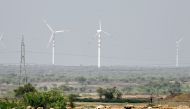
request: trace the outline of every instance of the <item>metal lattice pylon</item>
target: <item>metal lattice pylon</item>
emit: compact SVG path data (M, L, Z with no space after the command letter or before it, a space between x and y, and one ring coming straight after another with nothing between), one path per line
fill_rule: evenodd
M25 58L25 46L24 39L24 35L22 35L21 47L21 51L20 64L20 68L19 81L19 87L21 84L22 83L26 84L27 82L27 76L26 71Z

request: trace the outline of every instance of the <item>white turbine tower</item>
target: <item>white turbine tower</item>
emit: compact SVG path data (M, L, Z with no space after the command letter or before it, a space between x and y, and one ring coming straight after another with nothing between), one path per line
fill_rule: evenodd
M44 20L44 22L47 26L51 32L51 35L47 46L50 46L48 45L52 43L52 63L54 66L55 62L55 36L57 33L61 33L65 32L65 30L61 30L57 31L58 30L53 30L49 24L48 24L46 20Z
M179 65L179 45L183 39L184 38L180 38L180 39L176 41L176 67L180 66Z
M102 30L102 25L100 20L99 23L99 29L97 31L96 35L94 35L98 37L98 68L102 67L101 66L101 33L103 33L107 35L111 35L110 34Z

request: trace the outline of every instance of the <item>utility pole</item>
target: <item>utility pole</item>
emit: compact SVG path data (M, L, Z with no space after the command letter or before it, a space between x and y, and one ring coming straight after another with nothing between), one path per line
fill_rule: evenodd
M24 35L22 35L21 46L21 51L20 64L20 69L19 82L19 87L21 84L21 82L24 82L25 85L28 81L27 80L26 68L25 61L25 46L24 39ZM24 76L21 75L25 74L24 75Z
M179 50L180 44L183 39L184 38L180 38L180 39L176 41L176 67L180 66L179 65Z

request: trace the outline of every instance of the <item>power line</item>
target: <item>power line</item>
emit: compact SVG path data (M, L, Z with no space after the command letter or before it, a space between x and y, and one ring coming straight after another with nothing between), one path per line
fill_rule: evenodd
M97 56L90 55L84 54L71 53L61 52L56 52L56 55L72 56L80 57L93 58L97 58ZM27 50L24 51L29 54L30 54L34 55L32 54L39 55L51 55L51 53L49 52L43 51L45 52L41 51ZM112 61L116 60L121 61L129 60L128 58L122 57L112 57L102 56L102 59L107 60L114 60ZM1 51L0 53L3 54L19 54L17 53L21 52L21 50L16 50L12 51L3 51L3 52ZM152 60L152 57L150 60L150 57L143 57L143 60L147 60L147 62L154 62L158 60ZM168 61L166 62L169 63L167 62L171 63L172 66L173 61L174 62L175 62L174 58L170 57L167 57ZM181 60L190 60L190 57L188 56L184 57L182 57ZM135 58L131 58L131 62L135 62L139 59L138 58L134 59ZM184 63L181 63L186 65L190 64L190 63L186 63L188 62ZM160 65L170 65L170 64L157 64Z

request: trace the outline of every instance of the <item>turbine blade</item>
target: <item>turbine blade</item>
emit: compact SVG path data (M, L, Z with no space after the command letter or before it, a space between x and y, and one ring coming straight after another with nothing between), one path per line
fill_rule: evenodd
M58 30L60 31L55 31L55 33L62 33L66 31L63 30Z
M178 42L180 43L183 39L184 38L180 38Z
M184 38L181 38L175 42L178 44L183 40L183 39Z
M103 33L109 36L112 35L110 33L103 31L102 30Z
M46 20L43 20L44 22L51 32L53 32L53 30L49 24L48 24Z
M49 42L46 47L49 48L50 44Z
M53 40L54 36L54 34L52 34L49 40L49 43Z
M0 42L3 38L3 34L2 32L0 39Z
M55 36L53 35L55 34L52 34L47 45L48 48L49 46L49 45L52 41Z
M71 30L60 30L58 31L54 31L57 33L68 32Z

